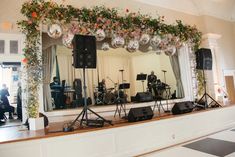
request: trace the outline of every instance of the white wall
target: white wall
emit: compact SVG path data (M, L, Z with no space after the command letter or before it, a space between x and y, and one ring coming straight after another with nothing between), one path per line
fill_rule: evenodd
M97 156L108 157L135 156L144 153L159 149L207 135L217 131L235 126L235 116L234 118L235 110L235 106L224 108L220 108L208 111L198 113L179 116L172 118L159 120L147 121L144 123L134 123L135 125L124 126L122 127L108 128L100 130L76 134L75 132L67 135L47 138L43 138L35 140L28 140L26 141L9 143L0 145L0 151L1 157L15 157L16 155L19 157L31 157L32 155L36 157L62 157L66 156L75 157L79 156L84 157L99 157Z

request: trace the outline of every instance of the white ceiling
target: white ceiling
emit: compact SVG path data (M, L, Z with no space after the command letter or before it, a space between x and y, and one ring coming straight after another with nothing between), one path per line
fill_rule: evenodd
M226 20L235 22L235 0L134 0L136 1L147 4L157 6L174 10L190 14L197 15L208 15L212 16Z

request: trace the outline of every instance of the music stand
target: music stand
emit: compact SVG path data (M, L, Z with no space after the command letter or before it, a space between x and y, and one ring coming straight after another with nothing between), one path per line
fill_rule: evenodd
M147 76L147 74L140 73L142 74L137 74L137 76L136 80L141 80L143 89L143 93L144 91L144 81L146 80Z
M126 103L125 97L125 93L123 90L123 96L120 96L120 91L122 90L129 89L130 87L130 83L123 83L119 85L118 96L118 98L116 100L116 109L114 114L114 118L118 112L120 118L121 116L121 112L123 111L125 116L122 118L126 119L127 117L126 110L125 101Z

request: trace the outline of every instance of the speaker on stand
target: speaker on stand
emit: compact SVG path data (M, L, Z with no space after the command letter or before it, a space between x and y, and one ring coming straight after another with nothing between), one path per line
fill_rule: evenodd
M203 78L204 92L203 96L199 99L198 103L199 103L196 107L201 107L205 109L209 107L211 107L210 105L213 104L213 106L220 107L222 106L213 98L207 93L206 83L205 74L205 70L212 70L212 54L210 49L204 48L200 48L202 49L198 49L195 53L196 57L196 69L201 70L202 70L203 74ZM209 97L212 101L209 105L207 99L207 98ZM203 98L205 100L204 105L200 105L200 102L202 102Z
M97 60L96 54L97 56L96 49L96 40L95 36L83 35L78 35L76 34L73 39L73 64L74 68L79 68L83 69L83 81L84 99L84 103L82 112L81 112L71 124L64 126L63 130L66 131L72 131L74 130L74 126L77 121L79 121L80 116L81 117L80 122L80 127L82 127L84 123L87 126L91 126L100 127L104 125L104 123L108 123L108 124L112 125L112 122L102 117L88 107L87 96L87 91L86 93L87 88L86 83L86 75L85 71L88 67L92 69L96 68L96 58ZM88 119L88 111L95 115L98 118L91 120L93 119Z

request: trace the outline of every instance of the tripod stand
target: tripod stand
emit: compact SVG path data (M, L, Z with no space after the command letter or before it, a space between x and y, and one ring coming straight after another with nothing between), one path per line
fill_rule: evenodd
M78 115L76 119L67 127L69 128L64 128L64 130L67 129L69 131L73 131L74 129L73 127L80 117L81 115L82 117L80 121L80 127L82 126L85 121L85 123L86 126L103 126L104 122L108 123L108 124L112 125L112 122L102 117L98 114L89 108L87 104L87 95L86 90L87 88L85 78L85 68L83 68L83 81L84 97L84 104L82 112ZM89 111L98 117L98 118L94 120L88 119L88 111Z
M163 111L166 113L169 113L170 111L168 108L168 101L170 92L169 94L167 89L165 89L167 98L166 101L167 109ZM164 74L164 81L165 85L167 85L166 82L166 73L167 71L166 70L162 70L162 71Z
M126 106L125 104L127 100L126 101L126 96L124 91L121 90L129 89L130 87L130 83L124 83L119 85L118 96L116 100L115 99L116 105L116 109L114 114L114 118L118 112L119 116L120 118L121 116L121 112L123 111L124 113L124 117L122 118L126 119L127 117L126 110Z
M209 107L221 107L221 105L213 98L207 93L206 82L204 68L203 70L203 79L204 93L202 97L200 98L198 102L199 104L196 105L196 107L200 107L205 109ZM205 103L204 105L200 105L200 102L204 99L205 99ZM209 105L208 103L208 98L207 100L208 96L212 101L212 103L211 101Z

